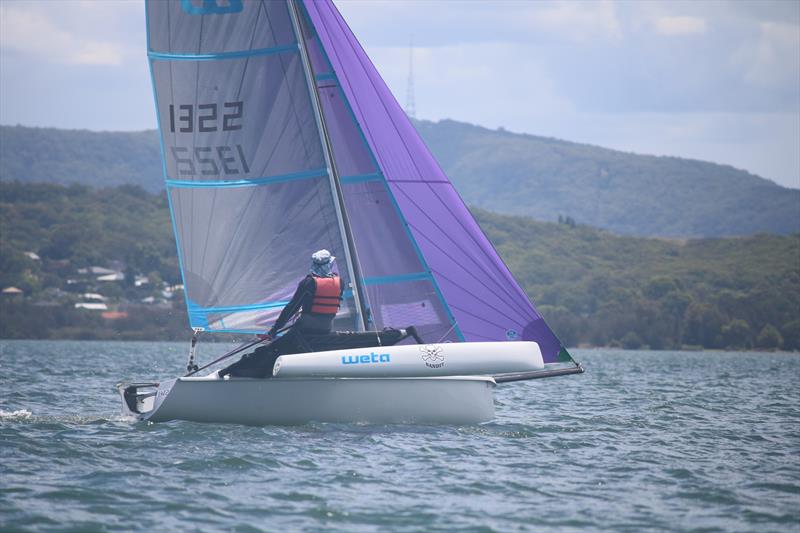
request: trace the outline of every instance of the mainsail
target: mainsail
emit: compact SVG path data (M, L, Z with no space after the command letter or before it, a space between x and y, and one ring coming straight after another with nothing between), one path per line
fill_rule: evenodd
M299 276L308 268L309 250L327 248L340 259L347 255L325 157L297 41L286 2L244 2L232 0L223 5L207 1L171 0L146 3L149 53L161 137L167 193L171 209L191 326L209 331L264 332L294 292ZM349 292L341 316L351 329L359 313ZM344 260L340 264L342 278L348 285L352 277L351 268Z
M262 332L272 323L305 271L311 251L325 247L341 258L340 272L349 289L336 327L346 329L415 326L428 342L533 340L539 343L546 363L569 360L569 355L536 310L480 228L330 0L171 0L147 2L149 53L161 133L165 175L192 327L213 331Z

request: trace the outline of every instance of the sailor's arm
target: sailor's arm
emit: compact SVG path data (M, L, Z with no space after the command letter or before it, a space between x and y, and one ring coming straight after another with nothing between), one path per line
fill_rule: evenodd
M289 302L284 308L273 326L268 333L269 336L274 338L278 331L284 327L287 322L291 319L300 308L306 295L313 291L313 282L310 278L306 277L299 284L293 296Z

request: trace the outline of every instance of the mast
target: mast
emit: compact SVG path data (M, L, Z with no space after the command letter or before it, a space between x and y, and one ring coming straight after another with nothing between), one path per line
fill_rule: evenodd
M351 282L353 286L353 295L358 317L357 326L358 331L367 331L367 316L366 297L363 290L361 273L357 255L354 245L350 226L345 209L344 199L339 180L331 143L325 121L310 61L303 37L300 22L300 16L297 6L297 0L287 0L293 29L296 37L312 102L312 106L319 131L328 172L338 224L345 245L344 249L346 263L351 274Z

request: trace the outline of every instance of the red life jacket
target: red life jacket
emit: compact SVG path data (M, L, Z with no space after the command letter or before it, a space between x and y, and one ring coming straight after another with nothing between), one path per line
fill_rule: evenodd
M312 303L311 312L317 314L335 315L339 310L341 298L341 282L339 276L329 277L312 277L315 282L316 287Z

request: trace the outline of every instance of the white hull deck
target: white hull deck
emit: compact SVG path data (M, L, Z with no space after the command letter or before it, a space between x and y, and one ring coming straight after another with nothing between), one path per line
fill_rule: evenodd
M470 424L488 421L494 417L493 390L496 382L490 377L464 376L460 377L399 378L335 378L261 379L235 378L226 380L188 377L162 382L148 394L139 394L138 399L125 398L125 386L118 387L123 398L123 410L143 420L160 422L178 419L197 422L255 425L292 425L312 422L363 423L409 423Z

